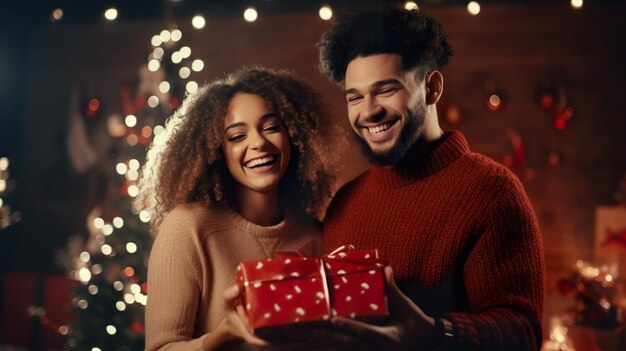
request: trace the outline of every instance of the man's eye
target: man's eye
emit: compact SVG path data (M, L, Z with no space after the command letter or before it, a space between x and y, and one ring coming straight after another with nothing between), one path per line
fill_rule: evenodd
M348 97L347 101L350 102L356 102L361 100L363 98L360 96L352 96Z
M378 94L381 95L386 96L394 94L398 89L394 88L387 88L380 90Z

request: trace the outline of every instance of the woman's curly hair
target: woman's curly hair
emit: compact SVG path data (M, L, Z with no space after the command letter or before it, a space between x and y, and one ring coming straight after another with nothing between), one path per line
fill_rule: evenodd
M336 83L343 83L347 66L355 57L387 53L399 54L402 58L403 69L410 69L421 66L431 69L440 69L447 64L453 52L441 23L435 19L415 10L408 10L395 6L389 5L379 9L345 13L336 20L317 44L320 51L320 70Z
M334 181L331 170L337 159L337 152L328 146L343 145L338 136L339 131L329 119L326 106L320 94L285 71L257 68L243 69L199 88L197 92L186 99L181 107L166 123L165 131L156 137L148 152L146 163L143 167L139 184L144 206L151 212L151 222L155 231L167 213L180 203L203 202L207 204L234 203L234 194L232 188L234 181L227 168L222 149L224 121L230 101L236 93L250 93L262 97L285 125L291 145L291 158L288 168L279 184L279 200L283 206L320 217L327 204Z

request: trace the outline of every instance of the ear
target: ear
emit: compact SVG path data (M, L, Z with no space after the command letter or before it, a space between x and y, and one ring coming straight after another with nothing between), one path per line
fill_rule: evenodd
M437 103L441 97L443 92L443 88L444 82L443 76L440 71L435 70L430 72L426 78L426 96L425 100L428 105L432 105Z

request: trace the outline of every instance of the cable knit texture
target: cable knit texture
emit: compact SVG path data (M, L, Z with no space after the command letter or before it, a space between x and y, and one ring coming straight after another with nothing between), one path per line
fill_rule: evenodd
M271 258L275 251L297 251L305 246L309 255L319 255L321 248L321 225L312 219L287 213L285 220L275 226L263 227L248 221L228 206L214 206L210 208L198 203L177 206L164 220L156 237L149 260L148 277L149 290L146 311L146 350L202 350L202 338L217 326L225 316L223 291L235 283L235 273L238 262Z
M337 194L328 211L324 229L324 253L349 242L361 249L378 248L382 256L389 259L399 286L426 314L448 318L456 329L455 342L459 350L534 350L540 348L544 271L542 238L535 214L519 180L509 170L486 157L470 151L466 140L460 132L450 132L425 156L409 155L401 167L390 169L374 167L347 185Z

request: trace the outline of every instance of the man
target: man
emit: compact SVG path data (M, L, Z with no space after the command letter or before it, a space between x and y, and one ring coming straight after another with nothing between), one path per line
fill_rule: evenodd
M319 44L322 71L344 89L350 124L364 152L373 164L372 168L340 190L332 202L326 217L324 231L324 251L328 252L341 245L352 244L361 249L378 248L382 256L389 259L393 270L386 268L389 298L390 318L385 325L372 325L344 318L332 319L338 331L323 336L332 343L346 349L419 350L446 349L471 350L532 350L540 348L544 266L541 235L536 217L520 182L509 170L486 157L471 151L464 136L458 131L444 133L438 123L436 105L443 93L444 79L441 70L453 53L440 22L419 12L387 7L380 11L364 11L339 18L323 36Z

